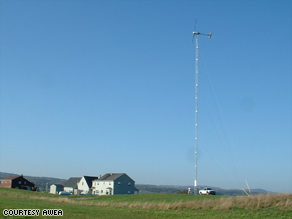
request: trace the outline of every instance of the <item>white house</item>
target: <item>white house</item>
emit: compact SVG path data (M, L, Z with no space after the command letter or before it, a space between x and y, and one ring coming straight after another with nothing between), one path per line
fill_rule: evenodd
M72 194L77 194L77 192L78 190L77 191L78 186L77 188L77 184L81 179L81 177L72 177L68 179L64 184L64 191L74 193Z
M98 177L92 176L83 176L77 184L78 192L80 192L82 194L92 194L91 189L92 185L92 181L98 179Z
M133 194L138 191L135 187L135 181L128 176L127 174L123 173L107 173L107 174L92 182L92 194L99 195L106 195L127 194Z
M57 184L52 184L50 187L50 193L55 194L59 193L59 192L64 190L64 189L63 185Z

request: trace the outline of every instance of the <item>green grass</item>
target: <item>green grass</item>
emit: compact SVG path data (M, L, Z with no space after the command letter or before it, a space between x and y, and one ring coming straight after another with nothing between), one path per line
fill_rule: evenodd
M292 218L292 195L285 194L279 195L262 195L251 197L206 196L183 195L175 194L154 194L132 195L100 196L62 196L12 189L0 189L0 217L5 218L14 218L12 217L3 217L3 209L62 209L64 214L63 218ZM41 216L33 218L46 218ZM25 218L23 217L13 217L16 218Z

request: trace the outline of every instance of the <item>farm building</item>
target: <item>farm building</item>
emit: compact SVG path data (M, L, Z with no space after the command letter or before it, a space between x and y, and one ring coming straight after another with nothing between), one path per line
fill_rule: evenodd
M29 181L22 176L24 175L19 175L21 176L10 176L6 177L0 181L0 187L5 188L12 188L28 190L35 190L35 184Z
M59 192L64 190L64 186L59 184L52 184L50 187L50 193L55 194L59 193Z
M107 173L107 174L92 182L92 194L99 195L106 195L127 194L133 194L139 190L135 188L135 181L128 176L127 174L123 173Z

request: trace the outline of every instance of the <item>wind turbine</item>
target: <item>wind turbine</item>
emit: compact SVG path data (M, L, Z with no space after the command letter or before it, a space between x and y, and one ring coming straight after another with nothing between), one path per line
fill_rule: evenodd
M199 58L199 45L198 43L199 35L204 35L209 37L207 38L211 38L212 34L212 32L208 34L201 33L194 31L193 32L193 41L195 36L196 38L196 54L195 77L195 171L194 190L194 194L198 194L197 187L197 176L198 158L198 85L199 67L198 69L199 62L198 64Z

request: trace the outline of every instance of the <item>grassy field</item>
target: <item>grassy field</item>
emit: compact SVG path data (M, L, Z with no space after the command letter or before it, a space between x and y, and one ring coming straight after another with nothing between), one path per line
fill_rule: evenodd
M0 189L0 214L1 218L33 218L31 217L8 217L3 216L3 209L40 209L41 212L44 209L62 209L64 214L62 218L292 218L292 194L276 194L260 195L249 197L211 196L202 196L171 194L155 194L133 195L99 196L63 196L12 189ZM35 218L46 218L40 216Z

